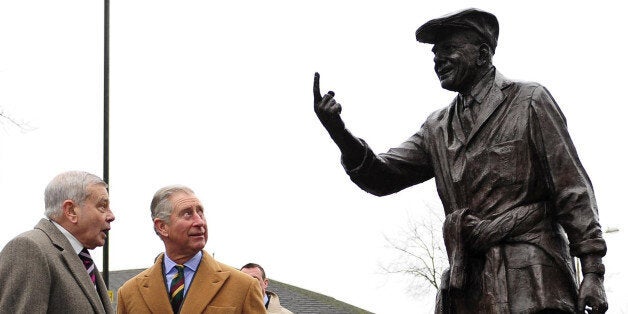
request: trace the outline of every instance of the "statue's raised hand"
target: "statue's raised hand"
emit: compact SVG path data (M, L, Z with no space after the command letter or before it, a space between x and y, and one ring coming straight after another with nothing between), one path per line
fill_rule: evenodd
M332 91L327 92L323 97L321 94L319 84L320 77L319 73L315 73L313 86L314 102L314 111L325 128L332 134L344 130L344 123L341 118L340 115L342 108L340 104L334 99L335 93Z

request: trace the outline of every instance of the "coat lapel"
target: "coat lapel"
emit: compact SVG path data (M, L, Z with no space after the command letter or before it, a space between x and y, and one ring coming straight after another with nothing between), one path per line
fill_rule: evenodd
M173 313L170 303L163 273L163 253L157 259L155 263L148 271L144 277L138 279L139 281L139 290L142 297L152 313Z
M43 219L34 227L41 230L47 234L51 240L52 244L59 249L62 258L69 273L73 276L77 283L92 305L94 312L101 313L105 312L104 307L97 292L92 283L81 260L75 252L67 238L60 232L54 224L46 219Z
M496 71L494 80L493 85L482 104L480 112L478 118L471 131L466 141L467 144L472 140L482 126L486 123L489 118L501 104L505 101L506 97L502 91L502 89L508 86L511 82L505 80L505 78L500 73Z
M106 313L114 313L114 311L112 307L111 306L111 301L108 290L107 286L106 286L103 278L97 268L95 268L96 280L97 291L99 296L99 299L102 300L104 308ZM108 305L106 307L105 305L105 301L106 299Z
M214 298L231 274L227 271L223 271L218 264L207 252L203 251L203 255L201 261L184 300L181 311L183 313L199 313L203 312Z

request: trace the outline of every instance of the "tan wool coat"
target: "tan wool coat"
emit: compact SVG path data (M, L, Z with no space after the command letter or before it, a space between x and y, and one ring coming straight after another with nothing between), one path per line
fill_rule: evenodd
M183 301L180 313L245 313L250 314L265 313L265 309L263 304L261 290L257 281L253 278L231 267L214 260L207 252L203 251L203 256ZM163 253L157 259L153 266L127 281L118 291L118 300L117 314L131 313L135 314L150 313L173 313L170 303L163 272Z

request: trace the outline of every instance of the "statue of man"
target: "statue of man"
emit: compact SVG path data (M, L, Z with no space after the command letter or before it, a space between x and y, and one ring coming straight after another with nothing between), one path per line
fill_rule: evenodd
M497 18L493 14L475 9L468 9L428 21L417 29L416 37L419 42L433 44L434 68L442 88L459 93L449 105L431 114L416 133L399 146L376 155L364 140L354 137L347 129L340 115L341 107L332 91L322 96L319 87L319 74L314 77L314 109L319 119L341 151L343 166L352 181L365 191L379 196L388 195L433 178L446 215L443 231L450 267L443 275L436 313L584 313L604 313L608 309L603 283L605 269L601 259L606 252L592 185L579 159L567 129L565 117L546 88L537 83L512 81L504 77L491 63L497 45L499 29ZM581 259L583 282L577 282L573 256Z

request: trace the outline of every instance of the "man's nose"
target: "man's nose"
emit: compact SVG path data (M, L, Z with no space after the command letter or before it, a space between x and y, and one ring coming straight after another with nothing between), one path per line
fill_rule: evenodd
M434 56L433 60L436 67L438 67L438 65L444 61L442 54L438 53L435 53Z
M112 210L109 208L108 208L106 220L107 222L111 222L115 220L115 215L114 215Z
M202 226L204 226L206 222L203 216L197 212L195 212L193 217L193 221L195 225Z

